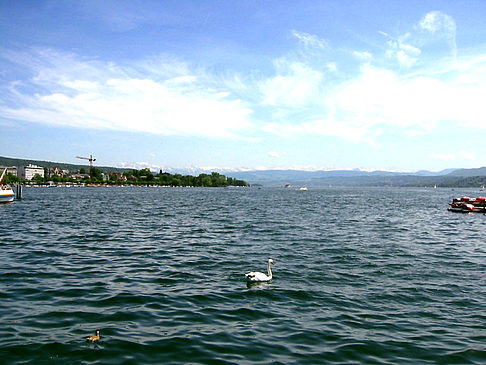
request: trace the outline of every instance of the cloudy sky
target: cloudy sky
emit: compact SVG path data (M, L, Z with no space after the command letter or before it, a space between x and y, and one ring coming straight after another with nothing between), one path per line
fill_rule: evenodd
M455 1L360 1L220 0L114 1L26 0L0 2L0 156L79 163L75 156L93 154L99 165L169 168L253 169L274 168L313 169L380 169L406 171L486 166L486 154L482 141L486 139L486 4L484 0Z

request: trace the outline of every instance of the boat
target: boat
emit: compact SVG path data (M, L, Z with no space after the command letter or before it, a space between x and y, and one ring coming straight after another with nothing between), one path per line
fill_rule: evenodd
M3 181L7 171L6 167L2 174L0 180L0 203L8 203L13 201L15 196L15 195L12 188L11 187L7 185L3 185Z
M297 190L303 191L307 191L309 189L305 186L301 187Z
M453 212L472 213L470 212L481 213L486 213L486 197L481 197L473 198L465 196L461 198L454 198L452 202L449 206L448 210Z

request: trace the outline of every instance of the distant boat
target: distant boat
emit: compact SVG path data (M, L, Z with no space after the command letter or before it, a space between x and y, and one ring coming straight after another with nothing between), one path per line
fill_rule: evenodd
M5 169L1 176L0 181L0 203L8 203L13 201L15 196L15 195L12 188L11 187L7 185L3 185L3 181L7 170L5 167Z
M305 186L301 187L298 189L301 191L306 191L309 189Z
M285 184L285 186L283 187L287 188L291 188L291 184L287 184L289 183Z

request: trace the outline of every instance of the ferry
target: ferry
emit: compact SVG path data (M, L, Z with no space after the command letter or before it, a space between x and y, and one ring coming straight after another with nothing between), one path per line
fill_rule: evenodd
M1 176L0 181L0 203L8 203L13 201L15 196L15 195L12 188L11 187L7 185L3 185L3 181L6 174L7 169L5 169Z
M449 205L448 211L457 212L467 213L471 212L482 213L486 213L486 197L482 197L472 198L467 196L460 198L454 198L452 202Z

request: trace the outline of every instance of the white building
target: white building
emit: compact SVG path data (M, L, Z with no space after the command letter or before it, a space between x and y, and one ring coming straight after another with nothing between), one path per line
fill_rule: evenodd
M18 170L16 166L0 166L0 174L3 173L3 172L6 167L7 170L6 174L11 174L17 177L18 175Z
M30 164L27 166L21 166L19 169L19 177L20 179L31 180L33 179L35 175L40 175L43 179L44 177L44 169L45 168Z

